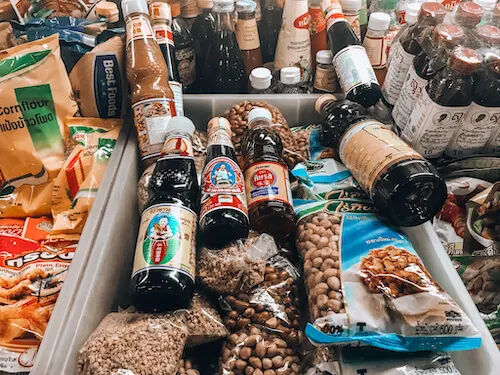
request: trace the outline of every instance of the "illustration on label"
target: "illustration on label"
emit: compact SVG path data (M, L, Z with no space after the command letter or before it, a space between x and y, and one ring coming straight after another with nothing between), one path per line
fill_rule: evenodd
M194 48L190 47L182 49L175 51L175 56L177 63L177 67L179 74L181 82L183 85L187 86L191 84L195 81L196 77L196 68L195 53Z
M413 65L411 66L402 87L400 96L397 100L393 109L392 114L394 120L399 129L404 129L415 106L415 104L421 95L428 81L418 76Z
M180 246L180 225L176 218L169 213L156 214L149 223L142 247L144 259L150 264L155 264L155 265L168 263L176 254Z

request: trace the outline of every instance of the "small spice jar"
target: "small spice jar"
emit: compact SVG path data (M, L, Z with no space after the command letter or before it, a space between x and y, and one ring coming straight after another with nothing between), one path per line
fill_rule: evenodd
M333 64L333 56L331 50L323 50L317 52L316 57L316 69L314 83L314 92L321 93L331 93L335 92L338 86L337 82L337 78Z

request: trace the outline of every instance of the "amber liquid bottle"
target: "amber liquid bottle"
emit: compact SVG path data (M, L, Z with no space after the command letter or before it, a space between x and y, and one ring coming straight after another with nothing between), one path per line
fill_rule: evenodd
M255 3L247 1L238 1L236 4L236 8L238 15L238 19L236 25L236 37L241 51L245 66L246 74L249 77L253 69L263 65L262 56L256 19L255 18L255 10L256 6Z

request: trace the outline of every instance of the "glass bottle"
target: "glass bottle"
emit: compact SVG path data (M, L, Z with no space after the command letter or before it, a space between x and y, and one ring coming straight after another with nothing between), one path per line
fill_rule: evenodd
M236 9L238 14L238 18L235 27L236 37L242 54L247 76L249 76L252 70L257 67L262 66L263 64L258 31L257 24L255 17L255 11L256 7L255 2L246 0L241 0L236 3Z
M325 50L327 47L326 24L325 17L323 12L321 8L321 0L310 0L309 5L310 25L309 25L311 45L311 55L312 57L316 56L317 52L321 50ZM312 70L314 71L316 64L314 57L311 62L312 66Z
M208 92L203 75L204 68L207 61L208 51L214 40L215 28L215 21L213 13L213 0L198 0L198 7L200 11L193 24L191 31L195 44L197 77L199 90L202 92Z
M486 50L492 47L500 47L500 27L492 25L484 24L486 25L479 25L475 27L471 34L470 43L470 47L475 49L482 50L486 48Z
M235 35L233 15L234 11L234 4L233 0L214 0L215 32L214 41L210 47L204 74L207 90L213 93L246 93L248 79L245 70L243 58Z
M367 32L363 44L379 83L383 84L386 72L387 56L387 40L386 38L390 23L390 17L388 14L380 12L375 12L370 15Z
M417 22L418 14L422 3L416 2L418 3L412 3L408 5L404 14L405 21L403 25L401 25L399 30L392 40L391 47L399 48L400 44L399 40L406 30ZM389 67L390 59L391 55L389 50L388 56L388 60L387 64Z
M262 67L254 68L251 73L249 78L251 86L251 90L250 93L255 94L270 94L274 91L271 89L272 75L271 71L269 69Z
M497 4L497 0L473 0L473 3L480 5L483 9L484 10L483 19L483 23L487 23L491 21L492 15L494 11L494 9Z
M280 93L285 94L296 94L301 92L299 85L301 79L300 76L300 69L297 67L285 67L280 70L280 80L281 84Z
M199 13L199 9L197 4L197 0L187 0L183 6L181 8L181 15L185 22L189 30L190 29L191 30L193 23L194 25L195 20Z
M334 93L337 89L337 79L334 67L332 61L333 57L331 51L327 50L319 51L316 55L316 62L317 62L315 74L314 85L314 92L319 93Z
M274 59L279 32L282 24L283 8L279 6L275 0L264 0L264 5L262 9L262 18L259 27L259 36L263 60L264 63L272 63Z
M360 20L360 13L362 6L362 0L341 0L340 3L342 7L342 10L347 20L351 26L359 40L362 40ZM366 27L365 29L365 35L366 33ZM363 37L364 39L364 34Z

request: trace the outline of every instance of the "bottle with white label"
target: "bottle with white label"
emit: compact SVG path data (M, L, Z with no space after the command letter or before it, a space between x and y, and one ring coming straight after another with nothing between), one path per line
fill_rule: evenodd
M341 0L340 3L342 7L342 10L346 18L353 29L358 39L362 40L361 33L360 16L360 12L363 5L362 0ZM366 2L364 6L366 7ZM366 18L366 13L365 15Z
M492 53L487 54L485 66L474 78L473 100L460 127L455 133L445 152L449 157L460 157L476 153L484 147L494 132L500 125L500 55Z
M314 82L314 92L327 93L334 93L337 89L337 79L334 67L332 63L332 59L333 57L331 51L327 50L317 51L316 58L316 68Z
M253 69L263 65L262 55L260 47L260 43L256 19L255 14L256 6L253 1L241 0L236 3L236 10L238 14L238 19L235 26L236 36L241 52L248 77Z
M460 127L463 122L469 106L472 101L473 75L480 67L482 63L482 56L477 52L471 49L463 47L457 47L451 52L447 67L431 79L417 101L409 121L402 134L402 138L411 145L426 158L435 158L442 155L456 130Z
M387 62L387 42L386 38L390 23L390 17L388 14L380 12L371 13L368 24L368 29L363 43L372 66L375 71L379 83L383 83L386 71L385 70Z
M406 30L417 22L418 13L422 4L422 3L418 2L416 3L412 3L407 6L406 11L404 16L406 21L400 27L399 31L394 37L391 44L391 48L400 48L400 39L402 35L406 35ZM392 55L389 51L387 62L387 67L389 67Z
M500 155L500 125L499 125L490 138L483 149L482 148L481 153L491 155Z

